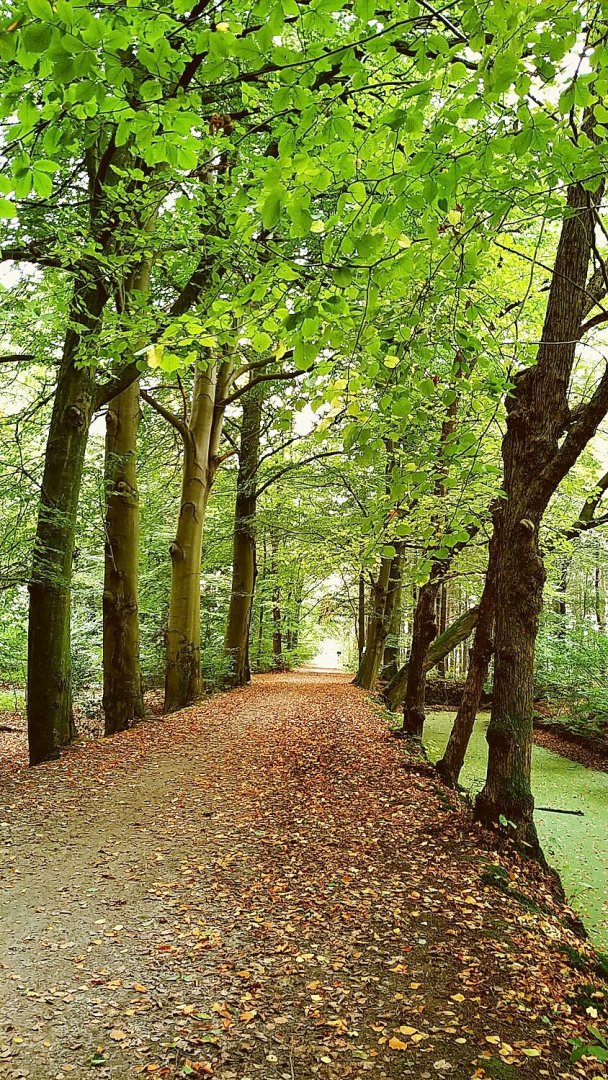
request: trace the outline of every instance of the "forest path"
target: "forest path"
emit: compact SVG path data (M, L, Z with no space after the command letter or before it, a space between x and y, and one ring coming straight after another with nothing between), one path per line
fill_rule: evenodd
M582 1004L568 1017L570 1005L588 974L572 972L556 947L571 938L543 880L513 861L508 868L549 905L547 913L531 912L480 881L485 864L494 860L466 811L429 777L410 770L402 748L364 694L339 673L299 673L259 677L249 686L106 740L79 744L60 760L31 771L20 769L0 782L1 890L0 1077L54 1078L212 1075L223 1080L436 1077L531 1076L603 1075L603 1067L568 1066L567 1038L588 1021Z

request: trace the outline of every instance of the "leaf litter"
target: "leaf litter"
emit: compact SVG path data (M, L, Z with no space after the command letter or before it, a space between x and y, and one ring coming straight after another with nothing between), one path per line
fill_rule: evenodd
M5 934L0 995L0 1074L1 1080L208 1076L223 1080L337 1080L341 1078L565 1078L605 1076L606 1065L586 1059L570 1065L570 1041L606 1021L606 985L589 974L594 958L542 871L505 850L497 854L462 802L406 756L376 708L344 675L300 673L256 677L252 685L111 738L76 745L57 761L30 771L15 765L2 781L0 913ZM487 865L500 866L514 893L488 885Z

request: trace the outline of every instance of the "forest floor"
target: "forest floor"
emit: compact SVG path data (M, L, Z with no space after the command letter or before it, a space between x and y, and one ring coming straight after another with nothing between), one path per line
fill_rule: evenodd
M337 1080L341 1078L508 1078L605 1076L608 1067L596 1061L570 1065L570 1039L606 1021L608 998L590 949L568 926L568 910L552 897L549 878L507 851L497 854L460 799L446 789L390 735L385 718L345 675L301 673L257 677L252 685L106 740L81 742L59 760L30 771L13 763L0 779L0 923L4 936L0 965L0 1078L93 1078L212 1076L220 1080Z

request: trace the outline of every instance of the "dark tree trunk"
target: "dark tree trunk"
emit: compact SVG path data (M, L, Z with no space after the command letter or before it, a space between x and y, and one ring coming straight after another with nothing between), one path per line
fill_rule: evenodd
M30 582L27 703L30 764L34 765L53 757L76 735L72 712L70 636L70 602L77 513L88 434L95 405L95 381L92 367L84 363L86 343L99 327L106 296L101 285L80 281L75 283L74 298L58 378L47 443Z
M224 643L224 654L229 657L230 668L225 681L230 686L243 685L250 681L249 639L256 575L255 517L256 513L256 471L258 466L262 404L261 395L254 389L242 398L242 420L236 495L233 543L233 564L231 594Z
M273 667L279 671L283 665L282 656L282 623L281 600L281 587L278 578L278 561L279 539L274 529L270 535L271 545L271 564L270 568L272 579L272 620L273 624L272 643Z
M440 589L438 601L438 618L439 636L445 631L447 624L447 608L448 596L447 583L444 583ZM445 678L446 672L445 657L437 665L438 674L441 678Z
M403 549L400 550L393 559L389 584L389 594L391 598L390 611L386 613L388 617L387 626L387 635L385 643L381 676L384 681L391 680L396 674L398 670L400 633L401 629L402 603Z
M439 660L447 656L469 637L476 625L478 616L478 607L470 609L453 622L440 637L435 638L428 650L425 662L425 674L437 664ZM403 702L408 679L408 670L409 664L404 664L386 687L383 696L384 702L391 711L395 711Z
M600 549L598 545L596 552L596 563L594 573L595 611L597 625L599 630L604 632L605 628L605 618L606 610L605 598L602 586L602 570L600 560Z
M365 647L354 683L360 687L370 690L375 686L382 660L387 631L386 613L392 557L384 556L381 560L378 576L372 586L372 607L366 635Z
M358 606L357 629L358 659L360 665L365 647L366 629L366 601L365 578L363 571L359 573L358 586Z
M403 733L418 740L422 738L425 716L426 668L427 650L437 634L437 626L435 617L438 592L441 586L441 576L444 571L444 563L435 563L431 571L431 576L428 582L420 588L413 623L413 630L410 654L408 663L407 680L404 701L404 710Z
M110 404L106 418L105 465L106 500L104 585L103 600L103 689L104 733L108 735L128 728L136 718L144 715L139 650L138 584L140 523L137 478L136 446L140 415L139 385L135 382Z
M596 429L607 408L601 383L588 405L572 418L568 406L568 389L585 306L587 275L593 240L593 216L599 193L593 196L580 185L572 185L568 192L568 212L563 223L554 267L542 337L535 365L520 374L507 404L507 427L502 449L504 468L503 486L506 496L494 512L494 540L496 560L496 607L493 706L488 732L489 756L485 786L476 801L475 814L485 825L508 821L514 835L530 854L541 855L533 819L533 800L530 781L533 720L533 681L534 655L545 575L538 539L540 523L551 496Z
M437 769L444 780L454 787L458 782L479 707L493 649L492 635L494 622L495 599L494 591L495 564L492 541L490 543L487 574L480 603L477 623L473 645L471 650L468 672L463 694L443 757L437 764Z

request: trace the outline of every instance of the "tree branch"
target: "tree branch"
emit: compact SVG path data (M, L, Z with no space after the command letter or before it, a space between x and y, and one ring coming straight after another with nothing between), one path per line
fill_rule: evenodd
M184 421L169 409L164 406L149 394L145 389L141 388L140 393L142 398L148 404L173 427L174 427L185 440L188 436L188 428Z
M227 397L217 403L218 407L226 407L238 399L253 387L263 382L269 381L293 379L309 373L313 370L314 364L304 370L290 370L286 372L276 373L269 373L257 376L243 387L237 390Z
M316 461L320 459L340 455L342 451L337 450L333 451L328 451L305 458L297 462L290 463L278 471L272 476L256 490L256 498L258 498L273 484L289 472Z

